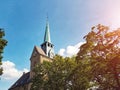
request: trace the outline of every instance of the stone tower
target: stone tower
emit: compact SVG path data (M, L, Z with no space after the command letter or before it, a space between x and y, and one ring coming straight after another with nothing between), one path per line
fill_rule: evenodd
M30 58L30 72L26 73L24 73L11 87L7 90L30 90L31 84L31 80L34 76L35 74L33 70L34 70L35 66L40 64L44 62L45 61L53 62L51 61L53 61L54 51L54 46L51 42L50 36L50 32L48 19L47 19L45 31L44 40L43 44L41 44L41 47L37 46L34 46L32 54Z
M30 72L30 77L31 79L34 75L33 69L34 69L37 64L43 63L43 61L50 61L50 63L53 59L54 53L54 46L51 42L50 37L50 31L49 26L48 19L47 19L45 31L44 40L43 44L41 44L41 47L37 46L34 47L30 60L31 61Z

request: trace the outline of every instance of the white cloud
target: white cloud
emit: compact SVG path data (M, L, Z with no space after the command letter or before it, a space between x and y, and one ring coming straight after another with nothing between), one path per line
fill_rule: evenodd
M59 55L63 56L65 52L65 49L60 49L58 53Z
M73 45L68 45L65 50L64 48L63 48L59 50L58 54L62 56L66 56L70 57L74 55L76 55L79 50L79 47L85 42L81 42L77 44L72 46Z
M4 70L3 69L3 73L2 78L6 80L13 80L19 78L23 73L24 72L28 72L28 69L24 68L23 70L19 70L16 68L14 63L10 61L3 61L3 62L2 66Z

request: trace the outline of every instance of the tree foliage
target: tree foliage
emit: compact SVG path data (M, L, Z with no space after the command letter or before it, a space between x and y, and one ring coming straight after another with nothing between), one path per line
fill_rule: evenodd
M115 31L110 30L107 26L104 26L99 24L98 26L92 27L92 31L90 32L84 37L86 41L80 48L80 50L77 56L77 60L76 58L77 63L80 63L82 60L87 61L88 61L91 67L91 72L92 74L91 81L95 83L98 88L104 90L116 90L120 89L120 29L114 30Z
M67 77L71 74L73 69L74 69L76 65L75 61L75 57L71 58L68 57L64 58L62 56L56 55L54 58L53 62L47 62L45 61L41 64L36 66L35 70L34 68L35 76L32 81L33 83L31 87L31 90L37 90L41 89L48 90L67 90L65 89L70 88L69 85L70 87L70 83L71 82L67 81Z
M90 67L86 68L88 63L86 62L87 63L83 62L86 64L81 63L81 66L80 64L78 65L75 60L75 57L67 57L63 58L62 56L56 55L54 58L53 62L48 62L44 61L42 64L38 65L37 64L35 70L34 68L35 75L32 81L33 85L32 83L31 90L37 90L41 89L46 90L87 90L85 89L89 88L90 82L89 84L88 76L89 78L88 70L89 72L89 68ZM78 70L81 68L81 71Z
M72 70L71 76L70 74L68 80L71 81L72 85L71 83L71 89L69 90L86 90L93 86L94 85L90 83L90 81L92 77L91 73L90 70L91 72L91 67L88 61L81 61L81 63L80 61L78 65L77 63L77 65L73 71Z
M7 41L4 39L3 38L5 35L4 31L2 31L4 30L0 28L0 75L2 75L2 72L3 70L1 66L2 64L2 60L3 56L2 55L4 48L7 44Z

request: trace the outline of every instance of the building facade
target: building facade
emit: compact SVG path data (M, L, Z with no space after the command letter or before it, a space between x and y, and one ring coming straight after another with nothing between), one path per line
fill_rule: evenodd
M33 70L36 65L42 63L44 61L50 61L50 63L53 59L54 54L55 56L54 51L54 45L51 43L50 32L49 24L48 19L47 19L45 31L44 40L42 44L41 43L41 47L37 46L34 46L30 59L30 72L26 73L22 73L24 74L11 86L8 90L30 90L31 85L32 83L31 84L31 80L34 76L34 74Z

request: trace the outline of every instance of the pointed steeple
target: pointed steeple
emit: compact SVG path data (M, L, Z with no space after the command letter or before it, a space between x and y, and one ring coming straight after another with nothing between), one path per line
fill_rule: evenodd
M53 58L54 54L54 46L51 42L50 35L50 31L49 27L48 16L47 19L45 31L44 41L42 45L41 43L41 47L44 52L46 55L47 56L50 58Z
M49 26L48 17L47 18L45 31L44 42L48 42L51 43L50 34L50 30Z

